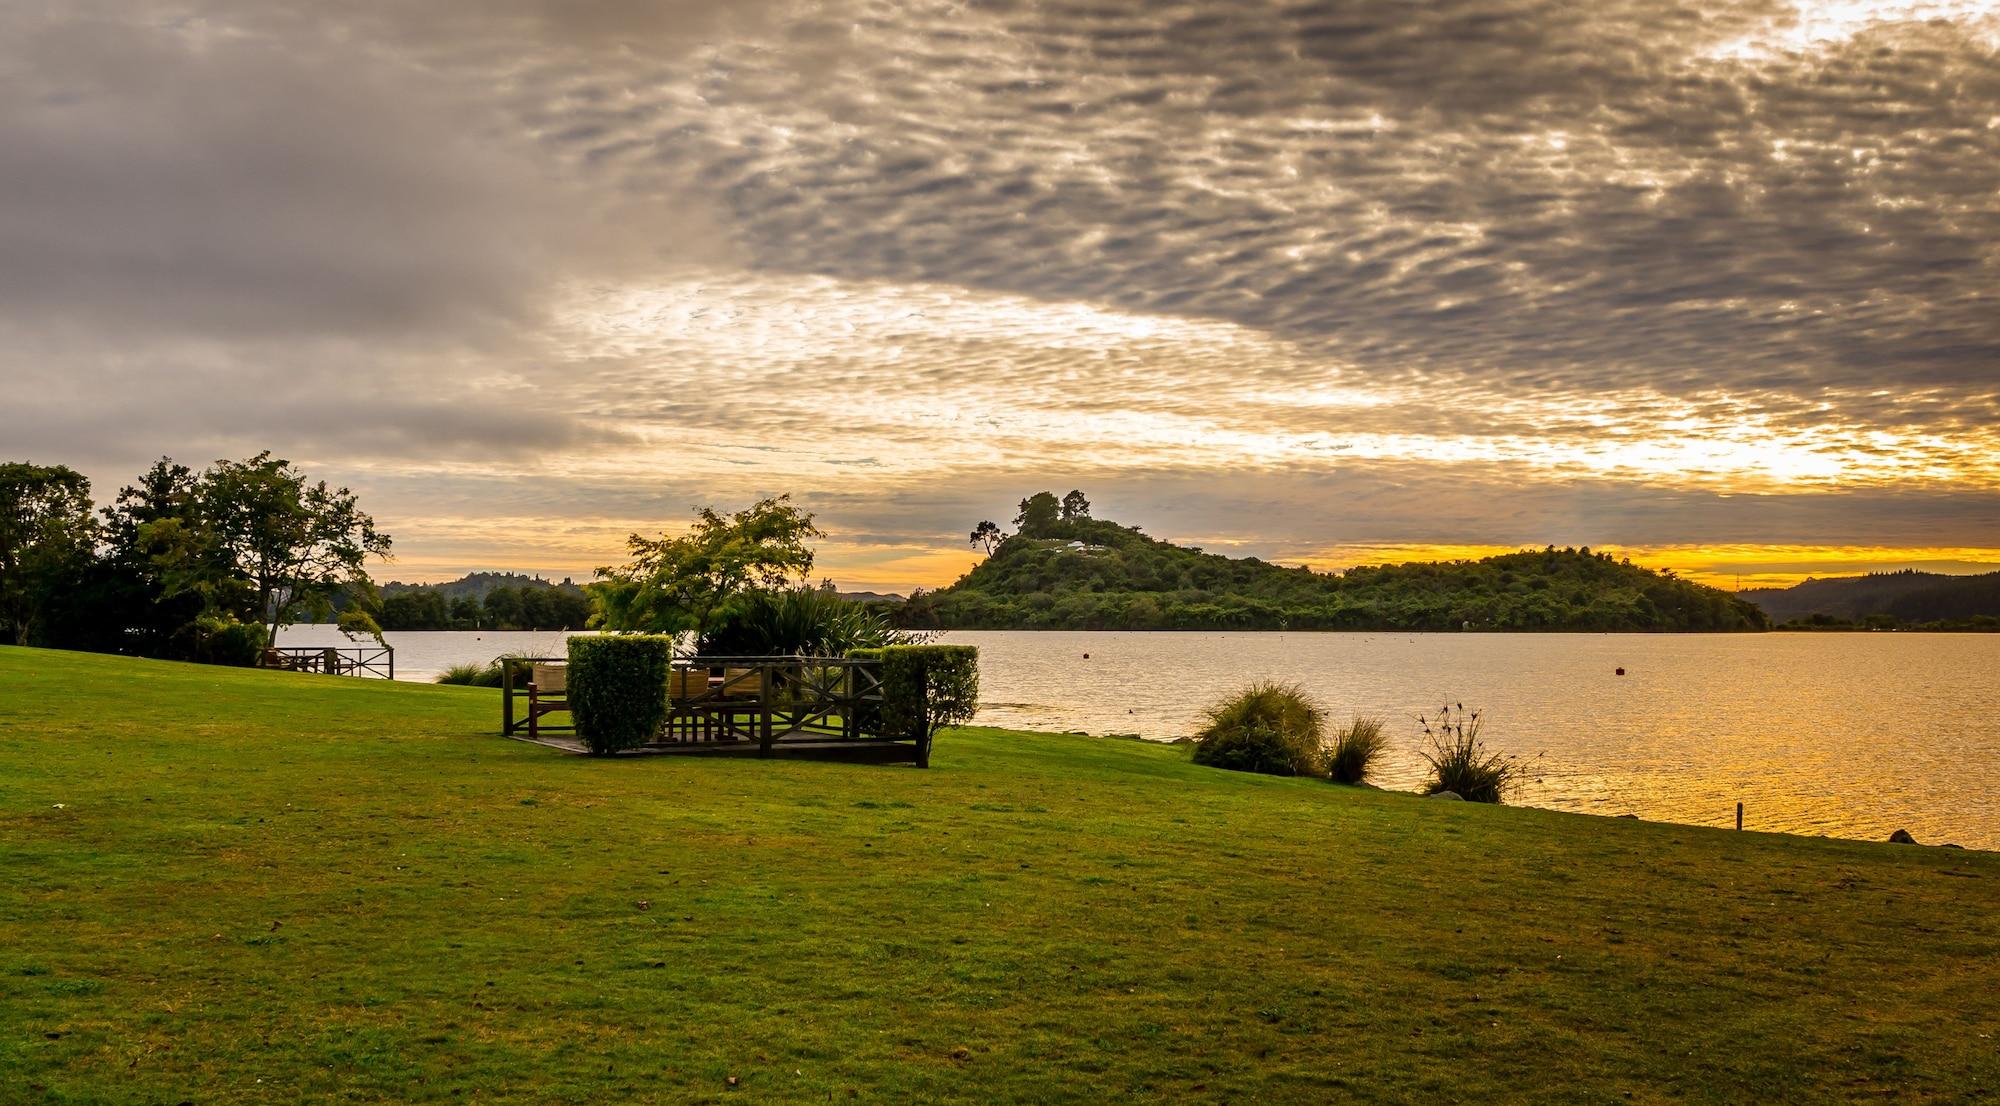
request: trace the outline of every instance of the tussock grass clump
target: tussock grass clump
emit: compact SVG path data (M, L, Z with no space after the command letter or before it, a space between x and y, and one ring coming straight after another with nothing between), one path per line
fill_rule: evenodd
M1447 704L1431 717L1419 716L1423 737L1420 754L1430 766L1431 777L1425 788L1425 795L1451 791L1467 801L1498 803L1519 774L1519 764L1511 758L1488 751L1480 739L1481 717L1478 711L1467 712L1462 704Z
M501 671L499 661L484 664L466 663L452 665L437 676L434 682L440 684L482 687L499 687L501 683Z
M1357 784L1364 782L1375 761L1387 744L1382 719L1357 717L1337 731L1331 743L1327 758L1328 775L1335 783Z
M1198 764L1232 770L1283 776L1325 776L1324 709L1297 685L1265 681L1253 685L1207 711L1208 724L1196 737L1192 759Z
M433 679L436 684L498 688L504 686L504 668L511 665L514 669L514 686L523 687L529 678L530 661L521 654L501 654L485 664L467 663L452 665Z

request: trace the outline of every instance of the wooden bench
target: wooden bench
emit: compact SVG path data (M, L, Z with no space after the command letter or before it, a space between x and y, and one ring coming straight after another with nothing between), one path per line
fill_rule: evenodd
M539 739L539 720L545 715L567 712L569 708L566 685L566 665L537 662L531 665L530 681L527 685L528 698L527 723L530 739Z

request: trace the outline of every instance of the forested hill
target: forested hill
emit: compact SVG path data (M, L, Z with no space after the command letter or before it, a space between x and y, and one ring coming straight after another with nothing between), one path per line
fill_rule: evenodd
M480 572L453 581L432 585L416 585L392 582L380 588L380 609L376 620L386 630L498 629L507 630L582 629L592 612L591 601L583 589L568 578L556 584L539 577L505 573Z
M1743 631L1769 628L1762 611L1725 593L1583 550L1549 548L1468 561L1361 567L1336 575L1217 555L1151 538L1134 528L1085 517L1038 524L1031 533L1004 538L986 560L949 588L919 595L887 613L904 626L973 629L1262 629L1605 631Z
M1914 571L1901 571L1860 576L1809 580L1787 589L1756 589L1742 593L1744 598L1759 605L1776 622L1818 620L1858 622L1878 619L1905 626L2000 618L2000 572L1969 576L1955 576Z
M394 581L381 586L380 591L385 595L421 589L435 591L451 601L465 596L475 600L482 600L496 588L545 589L553 588L581 592L582 588L567 577L558 584L537 576L507 572L474 572L456 580L434 584L410 584Z

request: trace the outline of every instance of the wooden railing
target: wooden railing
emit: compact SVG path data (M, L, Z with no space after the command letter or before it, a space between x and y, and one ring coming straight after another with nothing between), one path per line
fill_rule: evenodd
M884 753L903 753L923 764L925 743L883 732L881 669L878 660L792 656L754 657L690 657L672 661L666 689L666 719L650 748L656 751L755 751L763 756L780 747L825 749L871 746ZM535 706L518 702L529 697L524 675L533 663L553 663L549 659L519 658L503 677L503 731L510 735L527 728ZM573 727L553 726L536 719L541 732L573 732Z
M508 656L497 659L501 669L503 709L503 734L509 737L529 728L532 721L537 732L574 733L573 724L553 724L532 712L530 676L534 664L564 664L567 658Z
M261 656L258 667L278 670L358 677L394 679L394 649L387 646L366 647L268 647Z
M879 732L881 685L879 661L789 656L785 657L697 657L674 662L669 684L668 718L660 738L662 744L688 744L706 742L756 742L764 752L780 741L861 741L890 740Z

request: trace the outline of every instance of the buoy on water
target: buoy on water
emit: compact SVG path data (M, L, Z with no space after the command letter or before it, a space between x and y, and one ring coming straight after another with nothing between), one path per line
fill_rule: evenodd
M1626 670L1622 667L1615 668L1615 674L1622 677L1626 674Z

